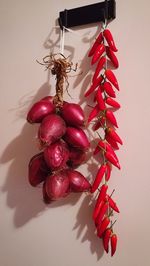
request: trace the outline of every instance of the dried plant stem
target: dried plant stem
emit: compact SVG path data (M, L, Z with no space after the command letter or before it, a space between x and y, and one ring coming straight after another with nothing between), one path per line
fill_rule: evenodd
M72 71L76 71L77 67L77 64L74 70L72 67L73 63L68 62L66 57L64 55L60 54L51 54L51 55L46 56L43 58L43 62L41 63L37 61L37 62L46 67L46 71L48 69L50 69L52 74L55 75L56 75L56 94L54 98L54 101L56 105L58 108L62 106L63 104L63 90L64 82L66 82L66 88L67 92L69 91L67 90L69 85L68 79L68 75L66 75ZM59 55L59 56L58 60L56 57Z

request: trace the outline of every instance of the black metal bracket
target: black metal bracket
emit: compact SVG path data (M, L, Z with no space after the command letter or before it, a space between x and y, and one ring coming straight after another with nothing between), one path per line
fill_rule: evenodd
M85 6L72 9L69 10L65 9L66 10L60 12L59 15L59 19L58 19L61 29L64 27L68 28L76 26L86 25L86 24L99 22L107 20L108 21L116 18L116 4L115 0L104 0L106 1L102 2Z

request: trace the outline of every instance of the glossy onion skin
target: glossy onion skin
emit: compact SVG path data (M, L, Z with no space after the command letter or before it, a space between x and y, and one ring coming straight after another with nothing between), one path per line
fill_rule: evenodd
M47 166L44 159L43 153L42 152L38 154L37 154L31 158L30 163L29 161L28 172L28 178L29 182L32 186L36 186L45 180L47 176L50 171Z
M69 169L68 172L68 176L70 184L70 188L72 192L80 192L89 191L91 187L91 185L87 179L79 172L74 170Z
M38 123L42 122L43 118L50 114L54 113L56 108L55 107L53 103L49 101L45 100L41 100L41 101L36 102L31 108L28 113L27 116L27 121L32 124L34 123Z
M61 169L66 167L66 162L68 161L69 157L69 152L67 144L64 141L60 140L54 143L49 146L46 147L44 151L44 157L47 164L52 170L56 170L60 168L62 168Z
M45 204L49 204L53 201L48 195L46 191L46 182L44 182L43 185L42 194L43 192L43 200Z
M65 141L72 146L82 150L87 150L89 148L90 144L88 139L85 133L81 128L69 127L68 127L66 131L66 133L64 137Z
M46 101L54 104L53 99L54 101L54 96L48 96L50 95L46 96L39 101Z
M61 115L65 121L67 125L72 126L81 127L79 126L84 126L85 119L83 110L82 109L80 106L80 105L73 103L69 103L65 102L63 105L62 109L61 110Z
M49 145L53 143L59 139L65 134L66 130L66 126L65 122L59 115L55 114L51 114L51 115L46 116L43 120L39 128L38 135L40 141L44 144Z
M49 198L53 200L56 200L63 197L67 196L69 192L69 178L68 178L66 170L62 170L54 174L49 176L46 180L46 192Z
M76 167L80 165L86 161L86 152L76 148L72 147L69 148L70 153L69 158L68 165L72 167Z

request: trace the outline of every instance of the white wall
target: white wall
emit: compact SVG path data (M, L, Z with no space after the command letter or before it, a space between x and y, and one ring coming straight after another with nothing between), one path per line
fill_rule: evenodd
M46 207L42 201L41 189L32 188L27 183L27 166L30 157L37 152L34 138L37 128L26 124L25 114L30 105L36 100L50 92L47 82L47 74L35 60L39 60L49 52L49 44L45 49L44 43L56 21L59 11L97 2L90 0L57 1L51 0L33 0L29 1L19 0L0 0L0 86L1 94L0 101L1 141L0 208L0 266L7 266L72 266L79 265L94 266L99 264L105 266L109 265L114 266L148 266L150 262L149 256L150 222L150 214L149 210L150 194L149 152L150 146L150 106L149 102L150 96L150 59L149 52L150 44L149 17L150 4L149 0L137 1L117 1L117 18L110 25L119 49L118 56L120 63L120 68L116 72L121 88L119 99L123 107L117 114L120 134L124 140L124 145L118 153L122 167L121 173L115 169L110 184L111 189L116 188L115 196L121 210L115 229L119 237L118 250L113 259L103 253L100 242L93 232L94 228L91 218L91 209L87 206L89 202L89 197L74 195L67 199ZM72 62L81 62L84 75L89 67L89 60L84 58L90 45L83 37L67 33L65 55L72 53ZM84 81L85 78L74 77L69 79L70 85L70 92L73 96L74 100L78 102L87 86L89 81L89 75ZM89 26L76 30L79 34L92 37L97 30L97 25ZM53 42L58 39L58 34L54 32L50 37ZM54 80L50 79L51 94L54 94ZM55 52L59 52L59 47L55 47ZM86 165L83 171L87 172Z

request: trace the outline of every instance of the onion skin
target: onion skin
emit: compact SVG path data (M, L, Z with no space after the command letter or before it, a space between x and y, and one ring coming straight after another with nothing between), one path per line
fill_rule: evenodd
M54 104L53 99L54 101L54 96L46 96L39 101L46 101Z
M66 170L61 170L59 172L49 176L48 177L46 180L46 192L49 198L53 200L56 200L63 197L67 196L69 192L69 178L68 178Z
M69 157L69 152L68 145L63 141L60 140L54 143L49 146L46 147L44 151L44 157L47 164L52 170L56 170L60 168L62 168L61 169L66 167L66 162L68 161Z
M69 158L68 165L72 167L76 167L80 165L86 161L86 152L75 148L74 147L70 147L69 149L70 153Z
M91 187L91 185L87 179L79 172L74 170L69 170L67 171L70 184L70 188L72 192L80 192L89 191Z
M43 200L45 204L50 204L53 200L47 195L46 188L46 182L44 182L43 185L43 191L42 189L43 195Z
M27 116L27 121L32 124L34 123L38 123L42 122L43 118L50 114L54 113L56 108L55 109L55 105L52 102L48 101L41 100L41 101L36 102L31 108L28 113Z
M66 131L66 127L65 122L60 116L55 114L51 114L51 115L46 116L43 120L39 128L38 135L39 139L43 145L44 144L49 145L60 139L65 133Z
M44 160L43 152L38 154L37 154L31 158L30 163L29 161L28 172L28 179L30 184L35 187L45 180L47 176L50 171L47 166Z
M82 109L79 104L71 103L69 103L65 102L62 107L61 111L61 115L65 121L67 125L72 126L78 126L76 127L84 126L85 119L83 110Z
M66 131L66 135L65 133L64 139L66 142L72 146L82 150L85 150L89 148L90 144L86 135L82 129L73 127L68 127Z

